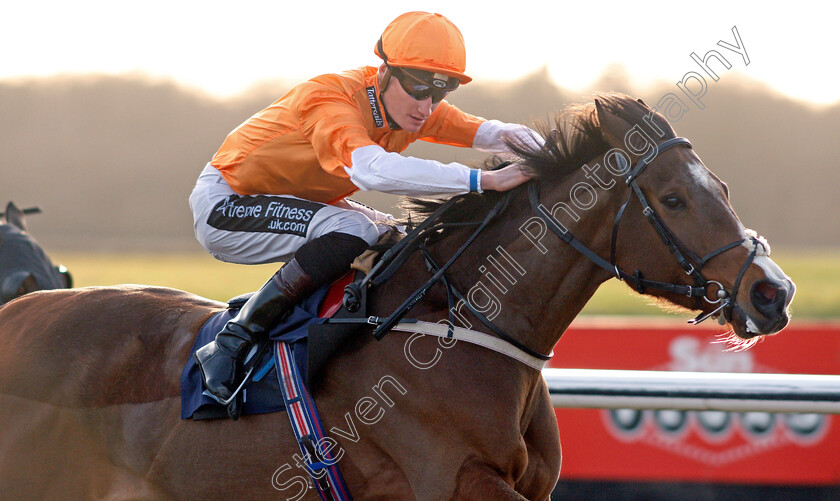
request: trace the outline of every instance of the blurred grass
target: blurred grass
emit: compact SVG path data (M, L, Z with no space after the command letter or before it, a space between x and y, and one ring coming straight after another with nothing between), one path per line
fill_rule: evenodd
M130 254L50 252L53 262L67 267L72 275L75 287L126 284L139 284L163 286L188 291L210 299L225 301L240 294L256 290L266 282L280 266L280 264L255 265L247 266L221 262L204 253L164 254Z
M133 283L171 287L192 292L208 298L223 301L240 294L258 289L279 268L278 264L246 266L220 262L206 254L98 254L51 252L52 261L65 265L73 275L76 287ZM774 251L772 257L795 282L797 290L792 309L796 318L840 318L840 251ZM666 311L651 305L651 301L635 293L624 284L612 279L603 285L585 308L582 314L595 315L669 315Z

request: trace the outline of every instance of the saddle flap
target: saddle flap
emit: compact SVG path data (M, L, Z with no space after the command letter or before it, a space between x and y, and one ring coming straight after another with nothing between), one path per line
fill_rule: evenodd
M353 324L326 322L308 325L307 340L308 346L306 384L311 387L321 369L326 363L342 346L346 346L351 339L356 336L359 330L369 326L362 323ZM350 318L366 318L367 291L364 286L361 290L361 308L357 311L352 313L346 310L341 304L344 288L342 286L337 297L337 305L334 312L329 318L333 319ZM363 276L362 271L356 271L356 280L360 280Z

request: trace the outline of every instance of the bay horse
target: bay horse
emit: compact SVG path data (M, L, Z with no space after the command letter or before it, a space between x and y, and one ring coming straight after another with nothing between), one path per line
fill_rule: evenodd
M642 103L620 94L601 94L591 103L566 109L553 131L544 130L545 146L537 152L512 144L519 160L537 179L507 194L489 193L465 195L442 217L446 225L425 240L426 252L442 263L474 233L466 223L481 217L507 195L506 207L490 222L446 273L450 286L466 291L472 306L522 346L546 356L600 284L614 276L666 304L713 315L728 322L734 342L746 343L784 328L795 286L769 258L767 244L744 227L730 207L726 185L707 169L685 139L678 138L665 119ZM19 499L317 499L306 478L287 417L281 414L248 415L238 420L180 420L179 378L200 325L225 305L185 292L162 288L128 285L30 293L0 309L0 490ZM561 457L557 424L541 372L497 352L467 343L391 332L377 342L370 334L356 335L330 360L311 389L332 444L332 451L354 498L370 500L547 500L559 477ZM421 253L412 254L394 279L369 290L371 311L378 315L392 311L430 277ZM411 310L412 317L433 322L450 317L445 286L433 286ZM463 307L456 312L475 330L492 332ZM415 210L432 211L437 203L415 204Z
M27 293L40 290L72 287L72 278L66 268L54 265L42 247L27 230L25 214L41 213L39 208L19 209L13 202L9 202L4 212L0 212L0 305Z

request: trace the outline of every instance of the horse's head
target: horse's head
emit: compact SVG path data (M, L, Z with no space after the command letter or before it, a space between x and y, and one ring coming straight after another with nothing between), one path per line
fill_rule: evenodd
M780 331L789 321L788 309L796 289L791 281L769 257L768 243L743 226L730 206L727 186L704 166L686 138L678 138L663 116L623 94L600 95L592 104L570 107L559 116L556 129L544 132L545 145L537 149L516 139L508 142L516 161L537 180L505 193L467 194L451 201L455 204L434 217L438 223L427 230L442 247L440 254L450 256L463 241L480 221L504 212L499 224L487 226L484 245L497 250L508 243L515 260L523 262L521 269L541 268L539 274L522 275L523 286L530 286L532 293L507 297L507 315L498 319L504 329L519 330L519 338L528 346L550 348L601 283L613 276L621 279L640 293L663 299L673 305L701 312L693 323L714 317L733 328L727 339L734 348L747 348L762 336ZM406 208L429 217L445 208L440 201L413 200ZM462 284L477 283L470 270L488 271L479 252L472 252L473 261L463 266ZM489 271L487 277L503 295L507 292ZM487 163L489 168L502 167L496 158ZM518 226L518 232L509 232L511 220ZM487 308L500 306L495 296ZM546 317L557 319L546 327L543 323ZM458 234L462 236L449 241L444 236Z
M72 279L68 271L62 266L54 266L49 258L40 246L27 231L24 213L10 201L4 213L0 213L0 305L22 295L36 290L72 287Z
M613 150L604 159L605 163L622 172L624 184L629 185L629 203L615 223L615 263L620 269L632 272L638 269L645 280L690 286L695 291L702 286L703 292L690 297L665 288L637 287L645 293L659 296L674 304L725 318L739 339L745 340L777 332L786 326L789 320L788 307L796 290L794 284L769 257L770 249L766 241L744 226L730 206L728 187L705 166L686 140L678 139L667 121L640 101L635 101L625 96L607 95L595 100L596 115L603 138Z

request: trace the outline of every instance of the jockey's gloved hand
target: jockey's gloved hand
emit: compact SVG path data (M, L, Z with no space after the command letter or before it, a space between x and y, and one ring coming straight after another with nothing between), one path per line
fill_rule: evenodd
M500 154L508 153L509 149L507 145L508 141L534 149L541 149L544 143L544 139L535 131L524 125L512 123L506 123L495 120L490 120L481 124L476 134L473 144L473 148L486 152Z

